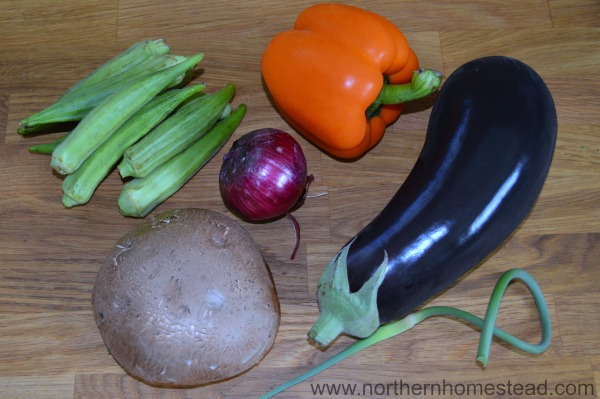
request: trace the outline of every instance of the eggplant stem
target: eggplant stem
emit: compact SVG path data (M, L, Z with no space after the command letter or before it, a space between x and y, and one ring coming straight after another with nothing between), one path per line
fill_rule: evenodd
M329 346L337 336L343 333L358 338L365 338L373 334L380 325L379 313L377 305L377 295L379 287L383 281L388 265L388 256L385 250L383 262L357 292L351 292L348 280L347 265L347 256L354 239L344 246L326 267L317 285L317 297L321 314L308 333L310 340L319 347Z
M292 260L294 259L297 252L299 248L300 238L300 227L299 223L295 217L289 212L286 212L286 215L291 222L294 228L295 242L294 248L290 258Z
M443 306L433 306L416 311L397 321L380 326L373 334L366 338L358 340L332 357L302 374L282 384L259 398L264 399L270 398L334 365L352 355L372 345L405 332L421 322L433 316L445 316L464 320L476 326L481 328L480 339L477 356L477 361L481 363L484 368L487 364L492 338L494 336L523 351L533 354L541 354L549 347L551 339L551 323L548 309L542 292L538 284L529 273L522 269L517 268L506 271L499 279L492 293L485 315L483 319L465 311L456 308ZM495 326L496 318L502 298L507 288L515 280L520 280L526 285L534 299L540 320L542 337L538 344L530 344Z

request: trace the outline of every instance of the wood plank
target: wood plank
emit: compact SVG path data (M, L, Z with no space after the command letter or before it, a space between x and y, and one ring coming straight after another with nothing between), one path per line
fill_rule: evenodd
M118 1L106 1L99 4L90 0L80 0L76 2L44 0L8 0L3 2L2 12L0 16L0 34L3 38L0 48L20 49L24 50L33 45L38 46L40 49L47 46L59 48L64 48L70 45L88 43L94 40L103 40L110 37L114 38L113 34L116 28L116 21ZM61 42L56 42L56 38L62 38Z
M593 27L598 28L600 25L600 4L594 0L549 0L548 3L550 10L553 27L572 26L576 26Z
M53 376L38 375L34 376L6 377L0 376L0 384L3 388L0 394L0 398L27 398L50 399L61 399L74 397L74 376L71 374L63 374L65 375Z
M260 62L263 50L274 34L291 28L297 14L314 1L256 1L128 0L97 2L87 0L7 0L0 9L0 203L0 398L252 398L324 361L355 341L343 335L326 350L319 350L309 343L305 335L319 314L315 288L324 268L338 250L384 207L411 170L422 147L434 96L406 105L402 115L373 150L355 162L341 162L326 155L293 130L277 112L262 80ZM28 154L28 146L52 140L74 127L65 124L47 133L24 138L16 133L20 119L47 106L83 76L137 40L164 37L174 54L206 53L193 82L205 82L210 93L231 81L237 85L233 105L247 103L249 111L231 141L256 128L273 127L288 131L301 143L314 179L305 204L293 213L303 229L297 259L289 260L295 237L286 217L265 224L242 221L222 204L218 184L220 162L230 142L197 176L153 213L180 207L200 207L222 212L239 221L257 241L271 270L281 304L282 320L274 347L257 366L234 379L191 389L165 389L147 385L127 375L109 354L94 323L89 300L97 271L115 241L142 220L121 217L115 204L123 182L114 170L102 183L89 204L71 209L62 207L61 178L51 172L48 156ZM448 318L432 318L402 334L373 346L277 396L281 398L326 397L313 390L356 387L363 397L399 396L395 389L403 388L402 396L427 397L422 389L446 385L444 396L465 397L455 389L491 386L496 391L478 397L597 397L600 377L599 306L597 283L599 279L600 199L600 81L600 4L595 0L503 0L450 2L441 0L347 2L384 15L403 31L424 67L438 69L446 77L466 61L495 53L517 58L531 65L546 82L554 97L559 121L558 141L550 173L533 211L506 243L458 281L422 305L451 305L483 316L490 293L502 272L511 267L523 267L535 277L546 296L553 326L552 346L542 356L527 355L494 339L489 366L484 370L475 362L479 329ZM498 325L532 343L539 339L539 323L532 300L524 285L512 284L499 312ZM547 387L548 391L509 395L498 391L509 383ZM561 386L580 391L559 392Z
M44 312L13 314L2 313L2 330L0 334L3 344L0 348L0 375L4 377L51 376L72 375L78 373L108 371L119 372L120 368L108 353L93 320L92 312Z

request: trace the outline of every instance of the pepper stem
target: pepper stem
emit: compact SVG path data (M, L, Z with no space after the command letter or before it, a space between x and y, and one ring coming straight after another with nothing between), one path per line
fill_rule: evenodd
M441 85L442 77L441 73L437 71L429 69L419 69L413 73L411 82L403 84L397 85L384 84L378 96L366 111L368 119L377 114L380 108L384 105L398 104L412 101L429 96L437 91Z

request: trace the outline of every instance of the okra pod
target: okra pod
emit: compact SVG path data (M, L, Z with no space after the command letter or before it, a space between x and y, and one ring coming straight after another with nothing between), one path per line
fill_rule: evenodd
M92 85L114 75L120 74L155 57L159 57L167 54L171 51L169 47L162 38L155 40L145 40L137 42L132 45L124 51L101 65L91 73L67 90L67 93L73 91L84 89L88 86Z
M71 207L87 203L100 183L109 173L124 153L126 149L146 134L169 115L177 107L188 98L204 88L203 83L184 88L170 90L160 94L147 103L118 129L95 151L89 156L75 172L67 176L62 182L63 197L62 201L65 207Z
M55 102L46 108L22 120L18 129L18 134L28 134L42 130L53 124L64 122L80 121L95 107L114 93L128 86L143 77L184 61L188 57L173 55L162 55L147 60L143 63L134 66L119 74L109 76L104 79L88 85L83 86L65 93Z
M205 134L217 123L235 92L235 85L231 83L224 88L214 93L195 98L187 103L141 140L126 151L121 162L117 167L122 177L144 177L157 167L182 151Z
M180 63L143 77L126 87L116 92L90 111L67 137L57 146L52 155L51 165L59 174L69 174L74 172L89 155L105 141L119 127L146 103L170 85L181 75L194 68L203 58L203 54L201 53L187 59Z
M118 201L120 211L124 216L144 217L150 213L153 209L180 189L186 183L213 157L218 153L239 125L246 112L246 106L242 103L235 111L214 126L209 132L186 149L157 168L144 178L133 179L124 186L120 194Z

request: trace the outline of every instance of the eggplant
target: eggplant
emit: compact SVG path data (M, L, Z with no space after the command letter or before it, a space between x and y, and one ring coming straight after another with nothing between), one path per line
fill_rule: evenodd
M308 335L316 345L326 346L342 333L360 338L370 336L380 325L398 320L450 285L503 244L528 215L537 200L550 168L557 136L557 115L551 94L541 77L530 67L519 60L502 56L491 56L473 60L459 67L444 82L433 105L423 147L413 168L399 189L380 213L365 227L342 247L323 272L317 288L320 315Z

